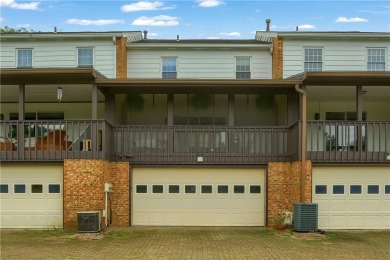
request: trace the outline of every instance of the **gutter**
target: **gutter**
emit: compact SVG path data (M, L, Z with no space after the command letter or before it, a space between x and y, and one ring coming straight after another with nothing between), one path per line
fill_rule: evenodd
M301 203L305 203L306 197L305 199L306 169L306 154L307 146L306 142L307 126L307 118L306 114L307 104L307 94L303 86L301 89L297 83L295 86L295 90L301 94L302 100L302 109L301 107L302 115L302 123L301 144L301 197Z

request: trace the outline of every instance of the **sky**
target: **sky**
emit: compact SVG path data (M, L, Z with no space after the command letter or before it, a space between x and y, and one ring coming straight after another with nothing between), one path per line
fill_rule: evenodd
M12 0L0 0L0 27L6 26L44 32L52 32L55 26L61 32L98 31L139 31L148 30L148 39L176 39L176 35L180 35L180 39L253 39L256 31L261 31L266 29L265 19L271 19L271 31L295 31L297 25L301 31L352 31L375 32L390 32L390 0L384 1L356 0L308 0L304 1L280 0L267 1L259 0L246 1L242 0L183 0L179 1L157 0L130 1L126 0L82 0L78 1L58 0L34 0L30 1Z

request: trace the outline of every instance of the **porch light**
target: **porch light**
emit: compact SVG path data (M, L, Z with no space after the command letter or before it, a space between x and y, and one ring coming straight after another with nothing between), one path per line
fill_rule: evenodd
M57 90L57 99L59 103L61 102L62 98L62 87L58 87Z

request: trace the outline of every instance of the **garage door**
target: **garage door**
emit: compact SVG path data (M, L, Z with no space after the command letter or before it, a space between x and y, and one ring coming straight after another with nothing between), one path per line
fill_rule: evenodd
M62 194L63 170L63 166L47 165L2 165L0 169L1 170L0 187L1 196L0 203L0 217L1 221L0 228L63 228L63 198Z
M319 204L319 229L390 229L390 167L381 167L322 167L313 169L313 202Z
M200 169L178 168L168 169L134 168L132 178L132 225L209 226L264 226L265 190L264 181L265 175L263 169Z

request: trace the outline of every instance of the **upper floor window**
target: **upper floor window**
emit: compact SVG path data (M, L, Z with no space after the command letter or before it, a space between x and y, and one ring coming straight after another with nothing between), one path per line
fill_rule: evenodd
M385 49L383 48L369 48L367 54L367 70L370 71L385 71Z
M251 77L250 61L250 57L236 57L236 79L250 79Z
M17 67L32 67L32 49L18 49L17 52Z
M163 57L162 60L162 78L167 79L176 79L177 77L177 58L175 57Z
M319 48L309 48L304 50L304 71L322 71L323 63L323 50Z
M93 48L78 48L78 66L81 67L92 67L93 65Z

